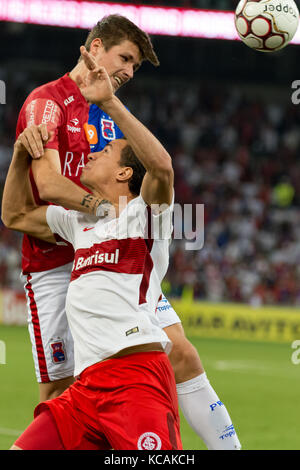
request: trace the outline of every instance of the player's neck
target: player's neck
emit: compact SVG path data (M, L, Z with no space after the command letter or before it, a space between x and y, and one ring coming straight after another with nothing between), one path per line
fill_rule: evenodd
M88 70L84 63L83 59L82 61L78 62L77 65L73 68L69 74L69 78L74 81L77 85L79 84L78 79L79 75L82 81L83 80L84 80L88 72Z

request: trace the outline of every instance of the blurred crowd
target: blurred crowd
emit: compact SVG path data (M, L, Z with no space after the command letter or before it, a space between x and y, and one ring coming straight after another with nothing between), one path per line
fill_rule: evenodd
M163 80L147 82L137 78L134 84L127 85L122 92L121 97L125 103L154 133L165 145L172 157L175 173L175 201L182 204L204 205L204 247L197 250L186 250L186 242L192 240L193 234L183 232L186 238L174 240L171 246L170 266L166 279L168 297L181 297L187 288L196 299L218 302L223 301L241 302L259 306L263 304L290 305L300 305L300 167L299 162L300 140L300 108L287 100L281 105L251 97L240 90L238 86L221 86L211 83L172 82ZM15 84L14 98L5 106L0 107L2 125L0 135L0 179L3 186L14 139L15 122L22 95L29 92L28 88L36 83L25 81L27 89L22 89L20 83ZM1 226L0 241L0 286L22 289L19 279L20 263L20 236ZM198 229L195 219L192 230Z
M289 99L282 105L277 105L272 101L267 102L247 97L233 85L227 87L216 84L161 84L131 89L133 94L127 93L127 105L149 126L165 145L172 156L175 173L175 191L176 201L182 204L204 204L204 247L196 251L186 249L187 240L174 240L171 246L171 261L167 277L170 296L181 296L187 286L193 291L194 298L203 300L245 302L253 305L272 304L300 305L300 157L300 108L292 104ZM188 239L192 234L185 234Z

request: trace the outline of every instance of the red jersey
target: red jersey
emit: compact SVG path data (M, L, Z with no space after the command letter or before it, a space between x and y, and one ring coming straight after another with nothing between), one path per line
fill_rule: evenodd
M55 81L46 84L34 90L27 98L20 112L17 125L16 138L27 126L46 123L48 131L53 131L53 136L44 148L54 149L59 152L62 174L80 186L81 170L87 162L87 156L90 152L90 147L85 135L84 124L88 122L89 107L75 82L69 78L68 73ZM43 271L55 268L73 261L74 253L72 245L55 245L24 234L22 250L22 269L24 274ZM49 204L40 199L31 171L30 172L33 193L37 204L42 205Z

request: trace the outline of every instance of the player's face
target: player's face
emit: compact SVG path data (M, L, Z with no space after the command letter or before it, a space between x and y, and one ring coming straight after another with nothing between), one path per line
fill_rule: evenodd
M100 39L99 40L100 42L91 45L91 53L94 49L95 56L95 60L98 65L104 66L111 80L111 82L115 92L124 84L133 78L135 71L139 68L141 61L140 51L137 45L128 40L124 40L118 45L112 46L109 50L105 50Z
M126 141L123 139L119 139L113 141L106 145L104 149L100 152L90 153L88 156L88 162L84 168L83 168L80 180L86 186L91 189L100 193L104 190L104 188L111 190L116 181L116 177L120 169L119 163L122 149L127 145Z

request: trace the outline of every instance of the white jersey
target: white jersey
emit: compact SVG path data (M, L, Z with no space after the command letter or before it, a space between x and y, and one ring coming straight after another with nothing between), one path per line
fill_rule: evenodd
M66 312L71 332L74 340L75 376L80 374L87 367L117 353L123 349L137 345L160 342L166 351L171 342L160 327L155 313L158 301L161 295L161 282L167 271L169 260L169 246L172 230L172 216L173 204L158 215L153 215L140 195L129 202L117 218L104 217L100 218L74 211L68 211L58 206L49 206L47 210L47 221L51 231L71 243L74 247L75 255L69 288L66 301Z

